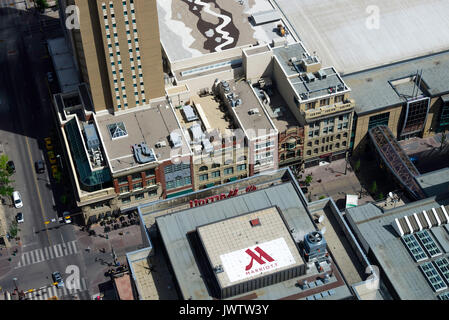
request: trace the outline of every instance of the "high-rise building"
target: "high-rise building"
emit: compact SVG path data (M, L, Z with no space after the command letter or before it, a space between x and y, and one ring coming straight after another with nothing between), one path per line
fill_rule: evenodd
M67 32L83 81L89 84L90 88L94 111L108 110L115 112L148 104L150 99L164 96L164 85L161 47L159 37L159 31L156 0L114 0L106 1L98 0L94 1L80 0L63 0L63 7L75 5L78 11L79 28L73 28Z

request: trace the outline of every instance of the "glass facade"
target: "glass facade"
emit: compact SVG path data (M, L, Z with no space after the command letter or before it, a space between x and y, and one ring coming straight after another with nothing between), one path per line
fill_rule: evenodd
M388 126L389 120L390 112L386 112L378 115L372 116L369 119L368 130L379 125L383 125Z

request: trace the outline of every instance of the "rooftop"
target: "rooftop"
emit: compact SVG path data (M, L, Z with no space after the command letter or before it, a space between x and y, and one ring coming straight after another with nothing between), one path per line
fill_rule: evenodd
M69 49L65 40L63 37L59 38L51 39L47 40L49 53L53 61L53 63L56 73L56 77L58 80L62 93L66 93L78 90L79 80L78 73L73 60L73 56Z
M345 74L420 56L449 49L449 34L440 31L449 29L449 2L445 0L431 0L427 1L413 0L375 0L375 6L361 0L341 0L337 2L330 0L315 1L311 0L275 0L282 12L294 27L307 48L312 52L316 51L325 65L332 65L340 72ZM375 20L377 16L379 20L377 25Z
M449 93L449 52L446 52L404 62L358 73L346 76L343 76L344 81L351 87L352 91L351 96L356 101L355 110L358 115L372 112L400 104L404 103L405 99L397 94L393 88L390 82L397 79L405 78L416 75L418 70L423 70L422 79L428 89L428 93L432 96ZM409 93L413 91L408 88L405 93Z
M249 84L244 81L230 81L229 84L232 92L236 94L243 103L232 109L236 115L241 125L241 127L246 133L250 140L254 139L259 136L269 134L271 130L276 130L262 106L260 101ZM258 113L251 113L252 109L258 109ZM258 130L265 130L265 132L261 131Z
M416 178L417 182L426 195L429 197L445 193L449 193L449 167L442 169L423 174Z
M158 0L159 27L161 31L161 41L169 60L173 62L227 49L246 46L264 42L269 43L280 36L274 31L279 21L279 14L268 0L237 1L215 0L204 3L190 0ZM273 18L269 19L264 18L257 26L250 17L254 14L271 12L268 16ZM293 37L288 32L286 38L290 42L294 41Z
M436 260L443 257L447 259L449 252L449 229L447 223L424 230L431 239L425 240L426 246L421 240L417 241L418 235L422 236L423 232L415 232L412 236L415 248L407 249L405 239L411 235L400 237L391 225L395 220L418 213L422 213L424 209L430 214L433 208L438 208L444 204L449 211L449 197L432 197L389 210L384 210L371 203L356 207L346 209L346 217L365 251L370 252L375 259L371 262L379 265L383 272L384 280L388 280L400 300L423 300L436 299L439 294L448 292L447 289L436 292L432 289L431 283L435 280L427 280L425 274L420 270L420 266L430 261L436 264ZM427 256L432 241L437 248L432 255ZM424 253L425 258L418 257L418 263L413 256L418 253L417 249Z
M219 220L229 225L244 219L250 227L249 219L257 212L266 209L266 217L261 214L260 219L261 224L270 224L274 223L278 226L273 229L269 228L269 232L260 238L260 243L269 239L277 239L284 235L287 239L292 237L284 232L285 228L279 220L279 214L273 213L272 209L267 209L277 205L282 214L288 230L295 230L295 237L302 238L308 233L315 230L314 226L293 184L288 182L223 200L171 214L160 216L155 219L181 291L184 298L203 299L211 299L207 286L195 258L188 235L198 226L219 223L209 228L216 228L220 226ZM249 296L242 297L248 299L275 299L286 298L295 299L304 298L309 295L296 285L298 278L289 280L256 290ZM236 242L232 244L221 241L222 246L215 249L211 244L217 243L217 239L211 239L205 242L211 253L211 263L226 248L222 245L229 246L230 250L234 248L243 249L241 245L248 245L251 240L251 236L239 238L245 243ZM350 292L337 271L338 275L332 281L333 293L338 295L328 298L337 299L350 296ZM313 277L315 268L311 268L301 279ZM221 233L218 237L225 236L226 232L233 232L234 227L227 231L220 227ZM227 285L227 280L223 279L222 285ZM298 255L294 252L296 259L300 259ZM273 219L269 223L269 216ZM226 265L222 265L226 271Z
M169 137L172 132L180 132L180 128L172 108L165 100L153 102L147 108L136 108L130 111L121 113L115 115L104 113L96 115L96 125L99 131L100 135L111 170L114 173L134 168L138 166L144 166L148 164L137 163L132 147L136 144L146 143L149 149L152 149L155 157L151 162L167 160L171 158L172 147L171 142ZM189 149L184 138L181 136L181 145L180 150L185 153ZM166 142L159 145L155 145L160 142Z
M221 288L229 287L244 282L269 274L290 268L294 265L301 266L304 262L290 233L282 217L282 213L275 207L268 208L198 227L197 230L209 259L212 268L223 265L224 272L216 273L216 277ZM259 245L265 245L265 249L274 247L279 265L267 270L258 271L253 273L245 272L246 261L239 260L239 255L248 248L253 249Z

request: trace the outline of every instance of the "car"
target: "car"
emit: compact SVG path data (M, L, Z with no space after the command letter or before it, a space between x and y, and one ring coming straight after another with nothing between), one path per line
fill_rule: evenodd
M53 82L53 74L51 72L47 72L47 76L48 82L51 82L49 83Z
M14 191L12 195L13 201L15 208L22 208L23 206L23 204L20 193L18 191Z
M11 174L16 172L15 165L13 161L8 161L7 164L7 171Z
M70 224L71 222L70 212L66 211L63 213L64 221L65 223Z
M35 162L35 169L37 173L43 173L45 172L45 168L44 163L42 160L39 160Z
M24 213L21 212L17 213L16 218L17 223L23 223L24 221L23 214Z
M57 271L52 273L52 277L58 288L64 287L64 282L62 278L60 273Z

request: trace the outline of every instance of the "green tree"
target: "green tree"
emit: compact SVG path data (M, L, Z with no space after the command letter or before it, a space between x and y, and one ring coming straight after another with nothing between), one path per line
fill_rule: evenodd
M43 10L49 7L47 0L36 0L36 2L35 2L38 9Z
M311 183L313 179L314 178L310 175L308 175L307 177L306 175L305 182L307 185Z
M371 186L370 190L372 194L376 194L378 189L377 184L376 180L375 182L374 180Z
M361 163L359 158L355 163L354 166L354 171L357 172L359 171Z
M378 200L383 200L384 199L384 195L381 191L381 193L379 193L378 198Z
M9 159L6 155L2 155L1 157L0 155L0 195L3 196L12 196L12 194L14 190L12 186L11 185L14 181L10 180L11 174L8 169L8 168L7 164Z

